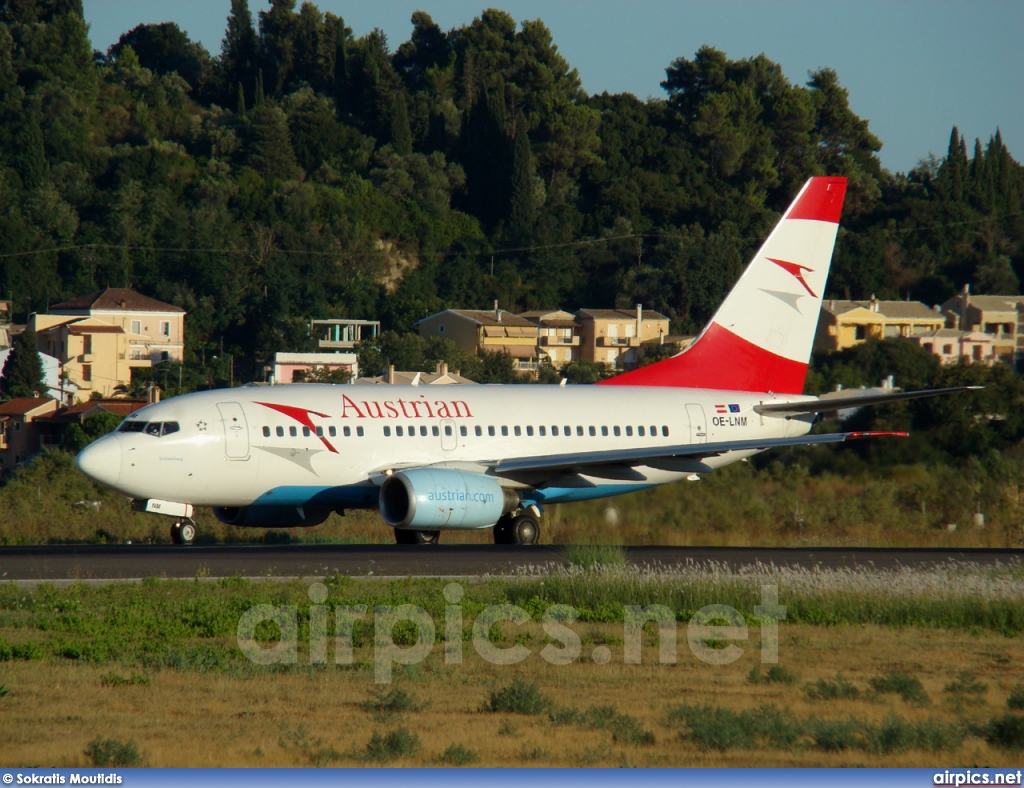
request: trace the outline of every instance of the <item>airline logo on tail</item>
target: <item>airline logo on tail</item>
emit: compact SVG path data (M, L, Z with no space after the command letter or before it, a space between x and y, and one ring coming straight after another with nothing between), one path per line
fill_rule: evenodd
M664 386L718 390L802 394L847 184L845 177L815 177L808 180L704 330L686 350L671 358L601 382L608 385Z

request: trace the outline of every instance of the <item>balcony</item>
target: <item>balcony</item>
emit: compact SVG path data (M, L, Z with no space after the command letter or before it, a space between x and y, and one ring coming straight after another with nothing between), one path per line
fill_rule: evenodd
M579 336L564 337L554 336L542 336L538 338L540 347L571 347L579 346L580 340Z
M636 337L621 337L606 336L597 338L597 347L615 347L619 348L630 347L639 347L641 343L640 338Z

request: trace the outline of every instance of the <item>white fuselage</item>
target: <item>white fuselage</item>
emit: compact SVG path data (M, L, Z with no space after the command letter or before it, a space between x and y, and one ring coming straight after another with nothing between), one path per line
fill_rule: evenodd
M493 465L504 460L578 453L797 436L808 433L811 420L760 416L751 409L758 403L779 401L769 394L655 387L578 386L363 386L283 385L207 391L174 398L139 410L117 431L91 445L88 475L133 498L160 499L208 506L317 505L333 508L377 507L378 487L387 472L405 468L448 467L493 474ZM564 470L502 475L502 484L519 488L524 501L543 504L603 497L679 480L748 457L752 451L730 451L704 460L677 460L637 466L625 462L580 474ZM123 431L132 423L142 431Z

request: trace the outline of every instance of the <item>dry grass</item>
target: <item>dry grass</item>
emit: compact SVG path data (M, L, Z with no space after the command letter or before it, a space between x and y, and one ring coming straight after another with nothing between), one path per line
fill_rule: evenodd
M109 666L35 660L0 663L0 680L11 692L1 699L0 762L5 766L36 764L65 768L90 765L83 751L93 738L135 740L149 766L250 766L357 765L363 762L373 730L385 734L403 726L420 738L416 753L388 762L392 765L431 765L454 744L479 753L478 766L685 766L930 766L937 754L918 750L883 756L859 750L827 753L802 744L791 748L705 751L666 724L666 709L680 704L711 705L740 712L771 703L797 718L859 718L879 725L893 713L908 721L978 722L1006 711L1006 699L1019 679L1020 638L914 628L901 630L872 626L817 627L783 624L780 630L780 663L799 683L750 683L747 676L758 663L758 630L752 627L743 657L729 666L710 666L691 656L681 629L677 665L656 665L656 648L645 648L643 665L623 665L620 626L591 624L582 627L584 658L568 666L553 666L538 657L544 636L538 624L528 624L516 630L533 654L518 666L494 666L480 660L469 643L464 644L465 664L445 665L440 647L423 664L398 670L396 684L426 702L422 710L400 713L396 720L382 724L363 708L374 686L370 666L303 668L274 675L178 672L167 668L149 673L150 684L103 686ZM585 710L592 706L612 706L655 735L653 746L615 742L608 730L556 726L547 716L484 712L490 692L509 685L516 676L535 683L556 708ZM871 679L899 671L917 677L931 701L927 706L907 703L892 695L874 697L868 692ZM1019 755L991 748L980 738L968 737L956 751L941 753L942 761L1007 767L1019 762ZM832 680L837 671L862 691L858 700L812 700L803 688L819 679ZM987 686L987 692L966 706L948 703L946 687L966 670ZM610 663L601 666L588 659L595 642L604 640L612 655ZM365 648L356 657L369 659Z

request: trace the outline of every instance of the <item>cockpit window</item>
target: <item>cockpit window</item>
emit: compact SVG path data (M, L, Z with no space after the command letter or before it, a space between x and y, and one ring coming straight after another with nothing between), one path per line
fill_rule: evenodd
M127 433L136 432L143 432L148 435L158 437L171 434L179 431L180 427L179 423L174 421L162 422L124 421L118 428L118 432L123 432Z

